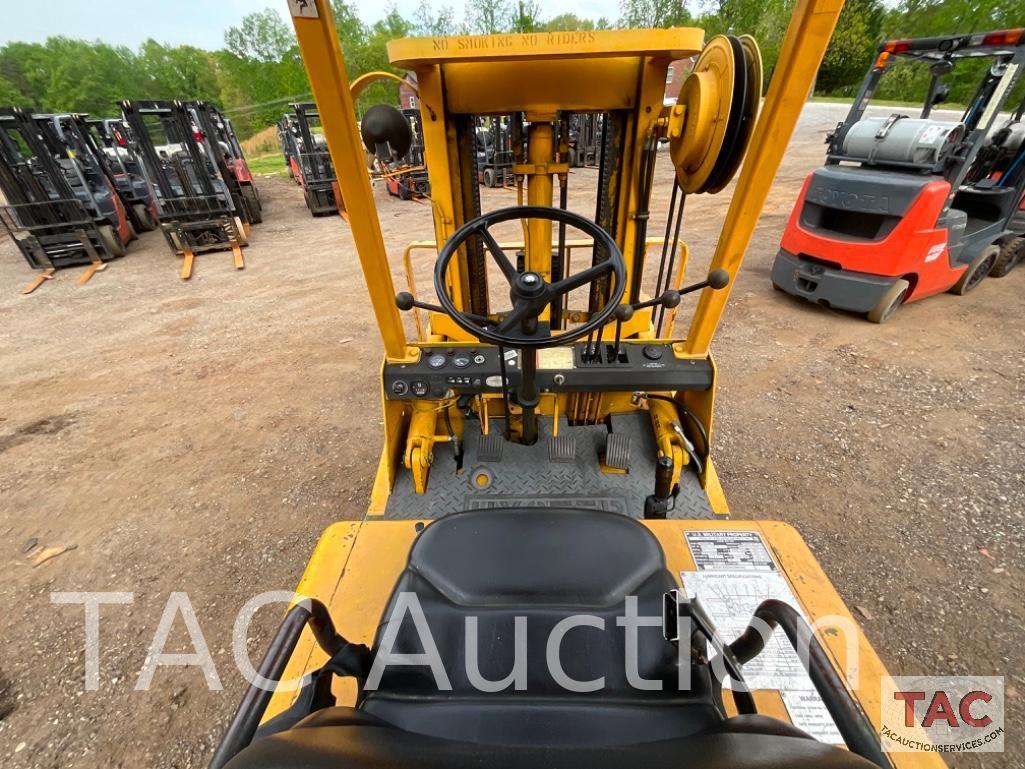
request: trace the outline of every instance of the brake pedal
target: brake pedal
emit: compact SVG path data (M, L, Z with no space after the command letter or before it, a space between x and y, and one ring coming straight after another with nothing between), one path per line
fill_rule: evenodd
M477 450L477 460L483 462L499 462L502 458L505 441L502 432L496 429L492 429L489 433L480 435L478 439Z
M609 468L628 472L629 467L631 448L631 437L623 433L608 433L604 456L601 463Z
M549 443L549 458L551 462L570 463L574 462L576 457L576 436L568 435L551 436Z

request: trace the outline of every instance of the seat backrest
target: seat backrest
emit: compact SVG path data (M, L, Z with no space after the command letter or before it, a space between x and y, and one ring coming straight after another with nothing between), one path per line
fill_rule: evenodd
M597 511L533 509L475 511L447 516L427 527L413 545L405 571L398 580L379 627L373 652L414 655L430 652L433 644L451 689L439 688L439 678L429 666L387 666L376 689L363 693L362 709L404 729L453 739L554 744L594 743L610 744L637 739L639 732L659 740L691 733L722 720L718 687L711 684L706 665L692 665L689 646L683 652L684 687L681 691L679 650L662 636L661 613L664 593L677 586L656 539L643 525L625 516ZM481 679L500 682L512 673L518 656L525 664L523 675L498 692L481 691ZM648 619L648 625L630 630L624 625L628 602L637 601L634 614ZM418 606L430 635L427 644L414 618ZM633 673L651 683L635 686L630 679Z

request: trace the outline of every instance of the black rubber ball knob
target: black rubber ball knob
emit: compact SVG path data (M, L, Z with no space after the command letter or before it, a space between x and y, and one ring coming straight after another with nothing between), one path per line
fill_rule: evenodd
M632 306L625 304L618 306L615 311L614 314L617 320L621 322L627 322L634 316L634 310Z
M681 296L679 292L674 290L668 290L663 294L661 303L664 308L671 309L677 307L681 301Z
M404 311L410 311L414 306L414 298L412 294L408 292L400 292L396 294L395 302L399 310Z
M724 288L730 283L730 275L725 269L715 269L708 274L707 280L710 287L717 290Z

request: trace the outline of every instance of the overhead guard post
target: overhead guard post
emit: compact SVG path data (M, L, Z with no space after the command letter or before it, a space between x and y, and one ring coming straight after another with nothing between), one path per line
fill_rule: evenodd
M355 110L329 0L310 0L316 7L316 17L292 15L294 27L342 194L352 233L387 357L400 358L405 356L405 335L400 317L394 303L395 291L368 173L364 161L365 156L355 116Z
M728 210L710 269L724 268L731 277L727 288L719 290L705 289L701 294L685 344L685 353L701 356L707 355L711 341L719 322L781 161L808 95L843 6L843 0L798 0L787 31L764 104L743 164L742 171Z

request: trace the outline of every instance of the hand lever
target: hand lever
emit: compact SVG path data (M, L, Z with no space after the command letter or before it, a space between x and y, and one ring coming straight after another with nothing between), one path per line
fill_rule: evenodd
M647 301L630 304L619 305L613 313L617 321L614 350L614 359L618 361L620 352L621 338L621 328L623 323L629 321L633 316L636 310L649 307L660 306L670 309L680 305L680 292L669 289L659 296Z
M416 308L427 310L447 315L446 311L441 306L423 302L416 300L410 292L400 292L396 294L395 301L399 310L404 312ZM462 313L468 318L483 325L490 325L496 322L493 319L470 313Z
M709 272L705 280L682 288L678 290L679 295L687 294L708 287L714 290L719 290L726 287L730 282L730 275L725 269L716 269Z
M444 312L443 308L439 306L417 301L411 293L407 292L398 292L395 298L396 305L400 311L408 311L414 308L418 308L431 311Z

